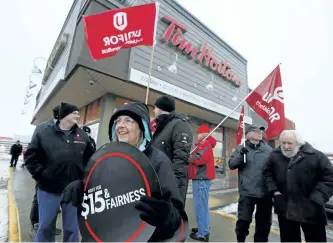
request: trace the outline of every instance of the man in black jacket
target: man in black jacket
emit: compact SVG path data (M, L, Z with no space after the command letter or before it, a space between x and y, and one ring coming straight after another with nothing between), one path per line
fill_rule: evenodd
M313 148L309 143L305 142L295 130L285 130L280 136L280 141L281 145L270 154L267 166L264 173L266 186L274 199L274 211L278 216L281 242L301 242L301 236L300 227L303 230L306 242L327 242L325 227L327 223L327 219L325 209L325 204L333 194L333 167L327 156L323 153Z
M151 131L149 125L149 113L148 108L144 103L133 102L119 108L111 117L109 125L109 133L110 141L119 141L128 143L136 147L144 153L148 158L156 171L162 192L152 191L152 197L142 196L140 200L134 207L140 211L140 218L147 223L156 227L155 231L149 240L152 242L164 241L171 238L180 226L181 220L186 215L182 201L180 197L175 178L171 165L171 162L165 154L151 145ZM77 207L81 205L84 191L84 186L82 181L75 181L66 188L64 193L63 202L66 204L70 203ZM86 175L90 172L86 170Z
M156 100L154 112L157 126L153 138L152 144L166 154L172 162L173 170L175 174L180 194L185 206L186 197L188 186L188 168L189 162L188 162L191 150L193 140L193 136L187 116L182 113L175 112L175 101L173 97L169 96L162 96Z
M39 219L38 208L37 191L38 187L38 183L36 181L35 191L35 195L34 195L30 213L30 219L32 227L36 232L38 229ZM53 126L58 121L59 117L59 112L60 106L58 105L53 108L53 117L46 121L40 124L36 127L35 132L42 127L47 126ZM55 230L56 235L62 234L61 233L61 229L56 228L56 232ZM56 223L56 219L58 218L55 218L54 222L54 226ZM22 166L23 167L25 164L22 165Z
M262 140L262 132L260 127L253 125L247 128L245 146L241 145L234 151L229 160L229 168L232 170L238 169L239 185L239 194L240 194L238 206L238 218L235 230L238 242L244 242L249 232L249 227L252 220L252 215L256 206L256 213L255 217L256 221L256 225L254 237L254 242L267 242L271 226L272 208L272 199L269 195L265 187L263 171L266 165L267 158L272 150L273 149ZM244 155L246 156L246 160L244 160Z
M37 195L39 210L39 226L35 240L35 242L42 242L55 241L54 228L54 220L57 216L61 199L61 195L66 186L73 181L82 178L83 171L89 159L94 152L91 145L88 137L77 125L79 117L79 112L76 106L66 103L62 103L60 109L58 122L51 126L46 125L37 128L27 149L24 156L26 166L29 171L38 184ZM79 239L77 219L77 209L70 205L62 206L63 230L63 242L77 242Z
M21 144L19 140L18 139L14 145L13 144L10 150L10 154L12 155L10 163L10 167L16 167L18 159L21 154L23 149Z

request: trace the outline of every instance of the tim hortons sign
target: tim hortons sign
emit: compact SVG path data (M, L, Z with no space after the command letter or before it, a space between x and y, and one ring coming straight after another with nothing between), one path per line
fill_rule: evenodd
M201 64L214 72L218 73L222 77L232 82L235 86L239 87L241 86L241 82L240 78L235 75L225 59L224 61L215 59L213 56L213 48L209 48L207 51L207 44L208 43L204 42L200 50L191 43L185 39L181 39L181 35L186 32L188 28L179 22L175 20L168 16L165 16L161 19L165 22L169 24L163 35L162 40L169 43L174 46L181 51L190 58Z

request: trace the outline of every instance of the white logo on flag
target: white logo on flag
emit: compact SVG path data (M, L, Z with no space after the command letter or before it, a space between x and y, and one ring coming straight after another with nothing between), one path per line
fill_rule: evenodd
M268 92L263 95L262 100L263 100L268 103L271 103L273 99L275 99L281 102L282 103L284 103L284 96L282 87L276 87L273 94L268 93Z
M119 12L115 14L113 18L113 24L115 28L121 31L125 29L126 28L128 23L127 20L127 13L123 12Z

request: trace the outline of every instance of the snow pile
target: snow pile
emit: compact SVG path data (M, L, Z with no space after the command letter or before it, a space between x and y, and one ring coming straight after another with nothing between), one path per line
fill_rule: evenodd
M7 186L8 180L10 176L9 163L9 161L5 160L0 160L0 242L6 242L8 237L8 195Z
M8 237L8 191L5 189L0 189L0 242L6 242Z

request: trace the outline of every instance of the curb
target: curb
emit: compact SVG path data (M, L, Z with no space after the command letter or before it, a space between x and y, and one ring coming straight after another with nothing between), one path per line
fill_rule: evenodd
M7 188L8 188L8 219L9 223L8 234L8 242L20 242L22 241L19 218L19 214L18 209L16 203L12 182L13 174L13 168L10 168L10 175Z

